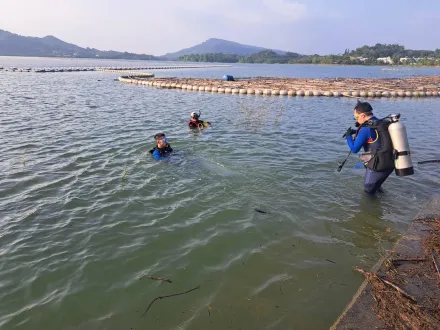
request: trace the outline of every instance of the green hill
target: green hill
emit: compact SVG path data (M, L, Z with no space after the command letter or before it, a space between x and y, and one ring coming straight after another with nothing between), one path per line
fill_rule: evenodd
M123 59L140 60L155 60L157 57L150 55L113 51L103 51L92 48L83 48L79 46L65 42L53 36L47 36L42 38L34 37L28 37L15 34L0 29L0 56L28 56L33 57L37 56L42 57L60 57L83 58Z
M254 54L267 49L267 48L260 47L242 44L236 42L220 39L215 38L211 38L203 42L192 47L183 49L177 52L172 53L168 53L160 57L167 59L171 59L176 60L183 56L187 55L198 54L218 54L218 53L239 55L242 56ZM278 54L284 54L286 51L276 50L272 50Z

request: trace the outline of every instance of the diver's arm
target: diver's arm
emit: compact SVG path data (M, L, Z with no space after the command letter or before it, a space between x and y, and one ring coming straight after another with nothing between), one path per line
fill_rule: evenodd
M354 141L351 136L346 136L348 146L353 153L355 153L359 152L362 147L365 143L369 137L369 128L365 127L362 127L359 132Z

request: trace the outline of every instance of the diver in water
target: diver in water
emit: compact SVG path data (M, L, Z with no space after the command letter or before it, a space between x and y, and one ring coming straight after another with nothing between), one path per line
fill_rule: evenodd
M211 126L211 124L210 122L206 122L202 120L200 120L200 116L201 114L199 111L198 115L196 112L191 112L190 119L190 120L188 123L188 127L191 129L195 129L199 128L202 129L205 127Z
M393 171L395 167L394 150L390 135L388 131L388 126L382 120L378 120L374 115L372 106L367 102L358 102L354 109L354 118L356 121L357 130L354 130L350 127L342 138L346 138L348 145L352 153L358 153L363 146L365 153L360 156L360 158L366 168L366 172L364 182L364 189L367 194L375 194L388 177ZM355 135L353 139L352 135Z
M168 142L168 137L167 139L164 133L157 133L154 137L156 141L156 147L155 147L149 151L156 160L164 159L168 157L171 153L173 150Z

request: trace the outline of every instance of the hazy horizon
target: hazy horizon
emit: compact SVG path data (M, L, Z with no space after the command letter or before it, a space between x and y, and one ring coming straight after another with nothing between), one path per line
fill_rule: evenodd
M423 0L416 2L393 0L386 2L376 0L355 2L344 0L305 0L301 1L283 0L213 0L209 1L191 0L182 1L170 0L166 2L131 0L122 1L110 0L104 1L66 0L61 3L48 0L4 0L2 6L2 19L0 29L26 36L41 37L52 35L62 40L83 47L159 55L190 47L211 38L225 39L245 44L306 54L338 54L345 50L378 43L397 43L412 49L435 49L440 47L440 2Z

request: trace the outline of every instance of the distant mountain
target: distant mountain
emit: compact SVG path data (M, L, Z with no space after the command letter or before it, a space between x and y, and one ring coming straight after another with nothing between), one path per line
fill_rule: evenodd
M268 50L265 48L242 44L236 42L220 39L215 38L211 38L201 43L189 48L183 49L177 52L164 54L161 58L175 60L182 56L194 54L206 54L221 53L226 54L245 55L249 55L257 53L263 50ZM286 53L285 51L277 50L272 50L278 54L282 54Z
M0 56L29 56L33 57L37 56L44 57L59 57L82 58L124 59L139 60L155 60L157 57L150 55L113 51L103 51L92 48L83 48L76 45L65 42L53 36L47 36L42 38L34 37L27 37L5 31L0 29Z

